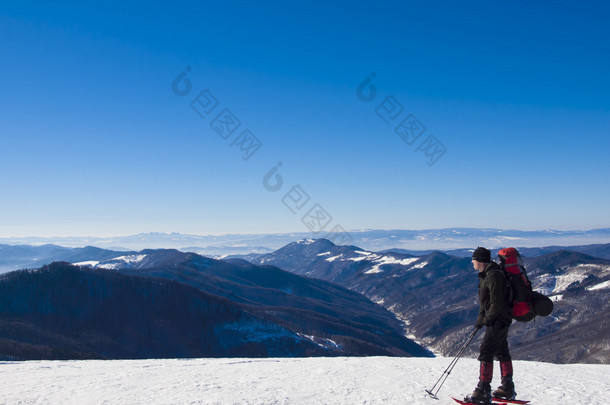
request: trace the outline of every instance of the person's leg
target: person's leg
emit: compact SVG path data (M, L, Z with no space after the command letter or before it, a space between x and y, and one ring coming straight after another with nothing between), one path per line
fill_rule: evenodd
M499 325L496 329L494 334L497 341L495 353L495 358L500 361L501 379L501 385L493 392L493 396L508 399L514 399L516 395L513 379L513 367L507 340L510 324L506 325Z
M491 403L491 383L493 376L493 356L495 349L493 327L487 327L480 348L478 360L480 361L479 380L471 396L466 398L470 401L483 404L487 404Z

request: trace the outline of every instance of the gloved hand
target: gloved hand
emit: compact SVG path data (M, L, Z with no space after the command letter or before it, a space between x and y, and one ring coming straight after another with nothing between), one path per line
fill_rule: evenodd
M492 326L495 322L495 320L490 320L486 318L478 318L475 324L475 328L481 328L484 326Z

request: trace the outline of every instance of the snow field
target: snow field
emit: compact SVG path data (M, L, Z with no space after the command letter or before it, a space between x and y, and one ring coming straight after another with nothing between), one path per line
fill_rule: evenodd
M432 387L450 362L450 358L400 358L378 357L344 358L250 359L200 359L81 361L37 361L0 363L0 401L4 404L256 404L330 404L334 405L375 404L455 404L449 396L460 397L470 393L476 384L478 375L478 361L471 359L461 359L441 390L438 401L428 397L424 390ZM532 405L583 404L607 404L610 393L610 365L560 365L532 362L514 361L516 389L522 399L532 399ZM499 384L499 367L496 363L493 387Z

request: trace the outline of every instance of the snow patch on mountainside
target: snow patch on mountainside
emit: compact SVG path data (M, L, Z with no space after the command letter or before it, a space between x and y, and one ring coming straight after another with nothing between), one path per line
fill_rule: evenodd
M364 272L364 274L372 274L381 273L384 271L380 269L380 265L379 264L372 267L372 268Z
M424 261L422 262L412 266L411 269L420 269L424 267L429 264L427 261Z
M134 255L121 256L110 260L108 260L101 262L95 266L96 268L109 269L116 269L123 268L126 266L130 266L142 261L147 255L145 254L136 254Z
M398 259L388 256L384 256L380 258L375 260L381 264L396 264L404 266L408 266L410 264L415 262L421 259L416 257L414 258ZM414 265L412 268L416 268Z
M574 269L578 271L587 272L592 273L590 272L595 272L601 274L599 275L604 276L610 274L610 266L595 264L577 264Z
M296 242L297 244L310 245L316 242L315 241L315 240L311 238L306 238L308 239L303 239Z
M100 261L95 261L91 260L93 261L85 261L76 263L72 263L77 266L90 267L95 267L99 262Z
M597 290L610 288L610 280L609 280L588 288L587 289L587 290L592 291Z
M303 333L297 333L297 335L310 341L316 344L321 347L326 349L341 350L343 347L333 340L328 338L322 338L311 335L301 334Z
M584 280L587 276L587 274L577 273L569 273L571 274L561 275L556 277L555 282L555 287L552 292L552 294L557 294L562 292L566 290L569 286L573 284Z
M394 264L406 266L421 259L419 258L415 258L397 259L393 257L389 256L378 256L371 261L378 262L372 268L363 274L373 274L383 272L380 266ZM424 262L422 266L418 268L418 265L412 266L411 269L420 268L426 265L428 263Z
M385 265L398 265L407 266L421 259L418 257L399 259L392 256L360 250L357 250L353 252L359 256L353 257L347 257L342 259L343 254L326 258L325 261L332 262L338 259L356 262L367 261L375 263L370 269L364 272L364 274L373 274L382 273L384 270L380 268ZM428 263L423 261L423 263L413 266L412 269L422 268ZM326 252L316 255L318 256L323 256L330 255L330 252Z

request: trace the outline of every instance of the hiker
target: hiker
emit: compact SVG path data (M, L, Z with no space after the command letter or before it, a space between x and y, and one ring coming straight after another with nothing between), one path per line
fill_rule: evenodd
M475 327L479 328L486 327L479 354L480 368L479 382L470 398L471 402L485 404L491 404L492 397L508 399L514 399L516 394L512 377L513 371L511 357L508 346L507 336L512 320L509 299L510 290L505 276L501 267L491 260L491 252L483 247L479 247L473 252L472 261L474 269L479 272L479 298L480 308ZM493 375L493 362L494 358L500 362L501 378L502 383L492 395L491 388L491 383Z

